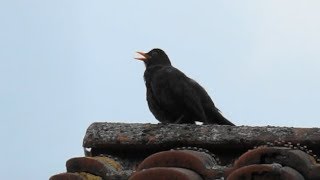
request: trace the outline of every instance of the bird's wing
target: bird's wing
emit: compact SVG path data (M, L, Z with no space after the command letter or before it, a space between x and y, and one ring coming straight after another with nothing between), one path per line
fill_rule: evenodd
M155 117L157 119L161 122L166 122L167 120L167 118L165 114L166 114L163 110L159 105L159 104L152 91L151 87L147 87L147 100L148 106L150 110Z
M224 125L234 125L233 123L228 120L222 115L220 111L214 104L214 103L204 88L195 81L191 79L189 79L190 82L195 89L197 94L201 100L201 103L206 114L208 123Z
M187 76L177 69L173 67L164 67L156 73L151 84L155 96L158 100L162 106L169 107L177 106L173 108L179 109L183 109L189 112L193 112L193 115L197 118L196 121L206 121L206 117L202 107L201 102L193 85L189 80Z

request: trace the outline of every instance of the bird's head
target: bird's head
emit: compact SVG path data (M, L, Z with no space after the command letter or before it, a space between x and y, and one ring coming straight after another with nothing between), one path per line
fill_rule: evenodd
M162 65L171 66L171 62L170 62L169 58L163 50L159 49L155 48L157 49L153 49L147 53L139 51L137 52L139 55L140 56L135 58L135 59L143 61L145 63L146 67L149 67L155 65Z

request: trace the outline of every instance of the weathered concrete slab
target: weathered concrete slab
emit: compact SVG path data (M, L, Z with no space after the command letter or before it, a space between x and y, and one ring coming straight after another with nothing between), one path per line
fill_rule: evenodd
M83 147L97 149L107 149L117 151L149 150L156 150L158 151L170 148L185 146L194 146L216 151L241 151L241 150L245 151L255 146L275 141L276 140L302 144L307 146L311 149L320 149L320 128L302 128L280 127L274 127L270 126L262 127L236 126L206 125L174 124L136 124L114 123L98 122L92 124L87 130L83 143Z

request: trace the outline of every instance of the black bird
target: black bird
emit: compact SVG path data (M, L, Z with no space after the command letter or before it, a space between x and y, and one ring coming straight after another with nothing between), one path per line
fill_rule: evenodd
M203 87L202 87L195 81L176 68L172 66L169 58L163 50L159 49L152 49L149 53L141 52L137 52L141 57L134 58L144 62L146 69L144 73L144 78L147 91L147 101L150 110L159 121L163 123L183 123L194 124L196 120L202 122L206 124L235 125L223 117L218 108L216 108L213 102Z

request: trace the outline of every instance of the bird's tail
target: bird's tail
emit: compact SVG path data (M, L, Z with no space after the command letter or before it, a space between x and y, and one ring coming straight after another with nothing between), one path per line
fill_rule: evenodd
M208 121L215 124L224 125L228 125L235 126L235 124L234 124L223 116L220 111L220 110L216 108L213 112L212 110L208 116L209 120L208 118Z
M220 112L218 112L219 114L217 120L218 124L223 125L228 125L235 126L235 124L234 124L223 116Z

